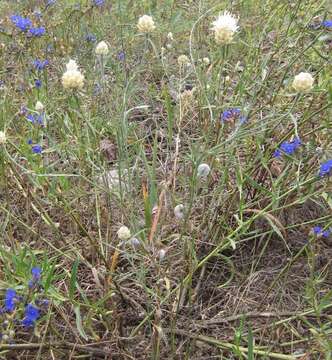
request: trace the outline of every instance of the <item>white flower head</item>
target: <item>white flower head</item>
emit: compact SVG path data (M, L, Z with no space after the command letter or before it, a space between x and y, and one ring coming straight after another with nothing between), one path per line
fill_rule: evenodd
M182 54L184 55L180 55L177 60L178 63L180 67L190 65L190 61L188 57L189 56Z
M179 205L175 206L174 210L174 214L176 218L180 220L183 219L185 214L184 213L184 205L182 204L177 204Z
M212 30L214 31L215 39L217 43L223 45L231 43L233 39L235 32L239 29L238 22L238 18L237 18L229 12L228 11L224 11L224 13L220 14L216 20L212 23Z
M160 249L158 253L159 261L163 261L166 255L166 250L164 249Z
M204 163L203 163L199 165L197 169L197 177L201 178L205 178L209 175L210 171L210 166L208 164Z
M82 89L84 84L84 76L79 70L77 63L73 60L69 60L69 61L66 65L66 72L63 74L62 79L62 84L65 89Z
M109 48L106 42L104 41L102 41L98 43L95 49L95 53L96 55L107 56L109 52Z
M144 15L139 18L137 26L138 30L142 33L150 33L154 31L156 27L154 21L152 17L148 15Z
M66 65L66 69L67 71L71 71L78 70L78 66L75 60L71 59L70 59L68 63Z
M313 87L314 79L310 73L302 72L295 76L293 81L292 86L297 92L304 92L308 91Z
M36 111L41 113L41 111L42 113L44 109L44 105L39 101L37 101L35 107L35 109Z
M4 131L0 131L0 145L5 143L6 141L6 135Z
M130 239L131 235L130 229L129 228L125 226L121 226L117 232L118 238L123 241Z
M167 38L169 41L173 41L174 39L173 34L174 33L170 32L167 34Z
M210 63L210 59L208 57L204 57L202 60L205 65L209 65Z

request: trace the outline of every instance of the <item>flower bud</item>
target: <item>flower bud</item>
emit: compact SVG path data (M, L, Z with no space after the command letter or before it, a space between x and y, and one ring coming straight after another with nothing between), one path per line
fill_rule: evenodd
M182 204L177 204L179 205L175 206L174 210L174 214L176 218L180 220L184 218L184 205Z
M204 178L208 176L210 172L210 166L207 164L203 163L199 165L197 169L197 177L202 178Z
M44 108L44 105L39 101L37 101L35 106L35 110L40 113L43 112Z

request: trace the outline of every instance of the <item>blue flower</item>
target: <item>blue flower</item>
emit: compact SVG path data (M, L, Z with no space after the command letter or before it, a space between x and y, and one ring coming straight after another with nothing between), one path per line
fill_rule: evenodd
M328 229L322 232L322 237L327 238L329 237L331 233L331 229Z
M225 110L221 115L221 121L224 122L231 120L233 120L239 118L241 114L241 110L237 108L232 108Z
M33 27L29 29L29 34L36 37L39 37L45 34L46 32L45 27Z
M124 51L120 51L118 54L118 60L123 62L125 59L125 52Z
M37 267L33 267L31 271L33 278L34 279L39 281L40 280L42 271L41 268Z
M49 61L47 60L41 60L37 59L33 61L33 65L37 71L42 71L49 63Z
M22 31L24 32L28 30L32 25L32 23L30 19L22 17L19 15L12 15L10 18L13 24Z
M323 21L321 25L326 28L331 28L332 26L332 20L326 20L324 21Z
M320 226L315 226L313 229L313 233L318 236L323 236L321 237L327 238L329 237L332 231L331 227L330 229L322 230L324 229Z
M100 7L104 5L105 4L105 0L93 0L93 4L96 6Z
M89 34L86 34L85 39L87 42L96 42L97 39L95 35L91 33L87 33Z
M315 226L313 229L313 233L316 235L320 234L322 231L323 230L321 226Z
M300 139L301 138L296 137L295 139L289 142L287 141L281 143L280 148L275 150L274 155L274 157L281 157L282 154L292 155L302 143Z
M28 114L26 117L27 120L33 124L34 124L38 123L36 124L43 125L44 123L44 114Z
M42 84L42 81L40 79L36 79L35 82L36 89L37 87L38 89L41 88Z
M24 318L22 322L23 326L27 327L31 327L34 326L36 320L39 318L40 314L39 309L32 305L33 304L28 304L25 309Z
M32 152L36 154L38 154L42 153L42 149L41 145L40 145L36 144L38 145L33 145L32 148Z
M9 312L12 312L15 308L16 301L17 299L16 292L14 289L8 288L5 295L5 310Z
M330 175L332 170L332 159L327 161L322 164L321 163L319 174L320 177L323 177L327 175Z

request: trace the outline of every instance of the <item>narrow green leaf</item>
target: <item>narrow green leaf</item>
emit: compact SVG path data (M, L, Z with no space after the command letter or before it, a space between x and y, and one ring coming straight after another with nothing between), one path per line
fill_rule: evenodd
M77 272L79 263L79 259L77 259L74 263L72 268L70 281L69 294L70 300L74 300L73 299L74 292L76 288L77 278Z
M83 327L81 315L80 311L80 307L75 305L74 310L76 317L76 326L79 333L81 337L85 339L86 340L88 340L88 337L85 332Z

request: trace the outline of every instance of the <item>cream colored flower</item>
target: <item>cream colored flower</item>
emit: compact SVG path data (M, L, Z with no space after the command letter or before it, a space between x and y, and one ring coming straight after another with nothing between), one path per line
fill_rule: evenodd
M179 205L175 206L174 210L174 214L176 218L180 220L184 218L184 205L182 204L177 204Z
M214 31L215 39L217 43L222 45L231 43L233 39L235 33L238 29L238 19L230 13L228 11L224 11L224 13L219 15L219 16L212 24L212 30Z
M292 86L296 91L300 92L304 92L308 91L313 87L314 79L310 73L302 72L295 76L293 81Z
M210 63L210 59L208 57L204 57L202 60L205 65L209 65Z
M79 89L83 88L84 82L84 75L79 71L77 63L73 60L70 60L66 66L66 72L63 74L62 79L62 84L65 89Z
M35 107L35 109L36 111L41 113L41 111L42 113L44 109L44 105L39 101L37 101Z
M148 15L144 15L139 18L137 26L138 30L143 33L150 33L154 31L156 27L154 21L152 17Z
M117 234L119 239L123 241L130 239L131 235L131 233L128 227L124 226L121 226L118 231Z
M200 178L205 178L209 175L210 171L210 166L207 164L203 163L199 165L197 169L197 176Z
M5 143L6 141L6 135L4 131L0 131L0 145Z
M104 41L102 41L98 43L95 49L95 53L96 55L107 56L109 52L109 48L106 42Z
M190 61L188 57L189 56L182 54L184 55L180 55L177 60L178 63L180 67L190 65Z
M71 59L70 59L68 63L66 65L66 69L67 71L71 71L78 70L78 66L75 60Z
M169 41L173 41L174 39L173 34L174 33L170 32L167 34L167 38Z

